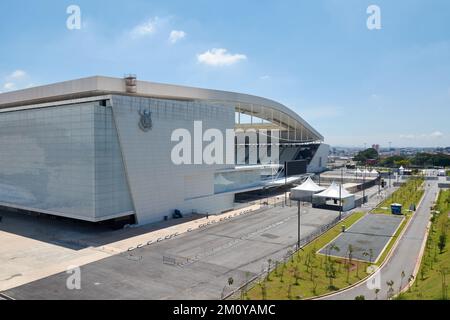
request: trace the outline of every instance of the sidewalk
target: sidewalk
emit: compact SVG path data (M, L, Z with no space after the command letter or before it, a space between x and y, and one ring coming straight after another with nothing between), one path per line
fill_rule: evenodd
M426 234L430 216L429 209L436 197L438 191L437 182L430 183L430 187L426 186L424 197L403 236L399 241L398 245L394 250L390 259L386 263L378 272L380 279L380 291L378 295L378 299L387 299L389 288L387 284L388 281L394 281L394 293L398 292L408 285L408 277L413 274L417 263L417 258L420 254ZM368 286L370 279L356 286L338 293L322 298L325 300L354 300L356 296L364 295L366 300L375 300L377 296L374 289L369 289Z

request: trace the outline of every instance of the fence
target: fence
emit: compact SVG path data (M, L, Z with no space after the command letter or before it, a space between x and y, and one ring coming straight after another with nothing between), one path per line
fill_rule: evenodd
M292 245L283 259L275 262L282 263L287 263L297 252L301 250L307 245L311 243L320 236L331 229L337 225L346 218L352 214L352 212L343 213L341 220L337 216L334 220L327 224L322 226L317 230L312 233L300 241L300 248L297 247L297 244ZM240 286L229 293L225 295L225 294L221 295L223 300L229 299L230 297L235 296L238 292L247 291L249 286L256 282L260 281L269 273L274 269L269 269L269 264L265 263L263 266L262 271ZM273 261L271 265L274 265Z

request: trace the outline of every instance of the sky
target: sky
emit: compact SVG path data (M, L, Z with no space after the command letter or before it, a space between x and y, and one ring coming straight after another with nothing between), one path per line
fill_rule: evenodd
M1 0L0 8L0 92L4 92L95 75L119 77L133 73L143 80L241 92L261 96L281 102L298 113L324 136L327 143L336 146L360 146L376 144L402 147L419 146L423 147L450 146L450 0L250 0L246 1L182 0L165 1L133 0L66 1L62 0ZM369 5L376 5L380 10L381 29L370 30L367 25ZM67 21L74 22L67 10L73 4L80 8L80 29L67 28Z

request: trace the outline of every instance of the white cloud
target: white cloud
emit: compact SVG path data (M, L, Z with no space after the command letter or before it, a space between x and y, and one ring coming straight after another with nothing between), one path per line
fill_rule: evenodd
M432 135L429 135L433 138L441 138L445 135L443 133L439 131L436 131L430 134Z
M442 132L438 131L435 131L429 134L422 134L418 135L414 134L401 134L400 137L402 139L414 140L415 139L439 139L445 136L444 135Z
M14 72L10 74L8 78L15 79L21 79L27 76L27 73L25 71L18 69L20 70L15 70Z
M24 70L18 69L5 76L3 80L0 85L0 89L4 92L12 91L27 88L27 84L31 84L29 75Z
M158 24L160 23L160 19L157 17L153 17L155 18L151 18L145 22L134 27L131 32L131 37L136 38L147 36L152 34L156 32Z
M400 137L402 139L409 139L411 140L416 138L417 137L413 134L401 134Z
M232 54L227 52L227 49L219 48L214 48L201 54L197 54L197 59L200 63L212 66L227 66L232 65L240 61L247 59L247 56L243 54Z
M268 75L264 75L260 77L260 80L269 80L271 77Z
M173 44L174 44L180 40L186 37L186 32L179 30L172 30L169 37L169 41Z
M11 82L8 82L3 85L3 89L8 91L13 90L17 87L16 86L15 83Z

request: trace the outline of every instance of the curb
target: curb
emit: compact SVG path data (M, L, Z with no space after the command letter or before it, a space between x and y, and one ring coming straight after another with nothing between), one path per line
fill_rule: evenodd
M237 288L230 293L223 297L221 300L227 300L238 293L240 291L246 286L247 286L252 283L257 282L260 279L264 279L264 275L268 272L266 271L263 272L258 274L252 278L246 283ZM356 211L349 214L349 215L342 219L333 227L320 234L313 238L308 242L303 245L299 250L294 250L293 255L295 254L316 240L324 234L350 217L354 214L356 213ZM296 243L290 246L292 247L296 247ZM368 214L367 212L363 217ZM309 300L307 299L302 299L305 300Z
M430 229L431 231L432 222L430 221L427 226L427 228L419 256L417 259L415 267L412 274L414 278L414 280L410 283L403 289L394 297L398 297L401 293L402 294L406 292L414 285L417 280L417 276L419 272L422 263L427 241L429 237ZM440 192L438 192L436 197L435 199L435 203L438 200Z
M0 299L2 299L10 301L13 301L16 300L2 293L0 293Z
M399 236L386 257L382 264L378 267L377 271L361 280L347 287L337 291L319 296L308 298L303 300L320 300L320 299L343 293L352 289L371 279L377 272L380 272L387 262L389 262L395 250L398 246L400 241L403 237L405 233L408 229L412 220L413 216L412 216L407 223ZM420 207L425 197L425 193L424 193L417 207ZM368 213L369 215L375 208Z

